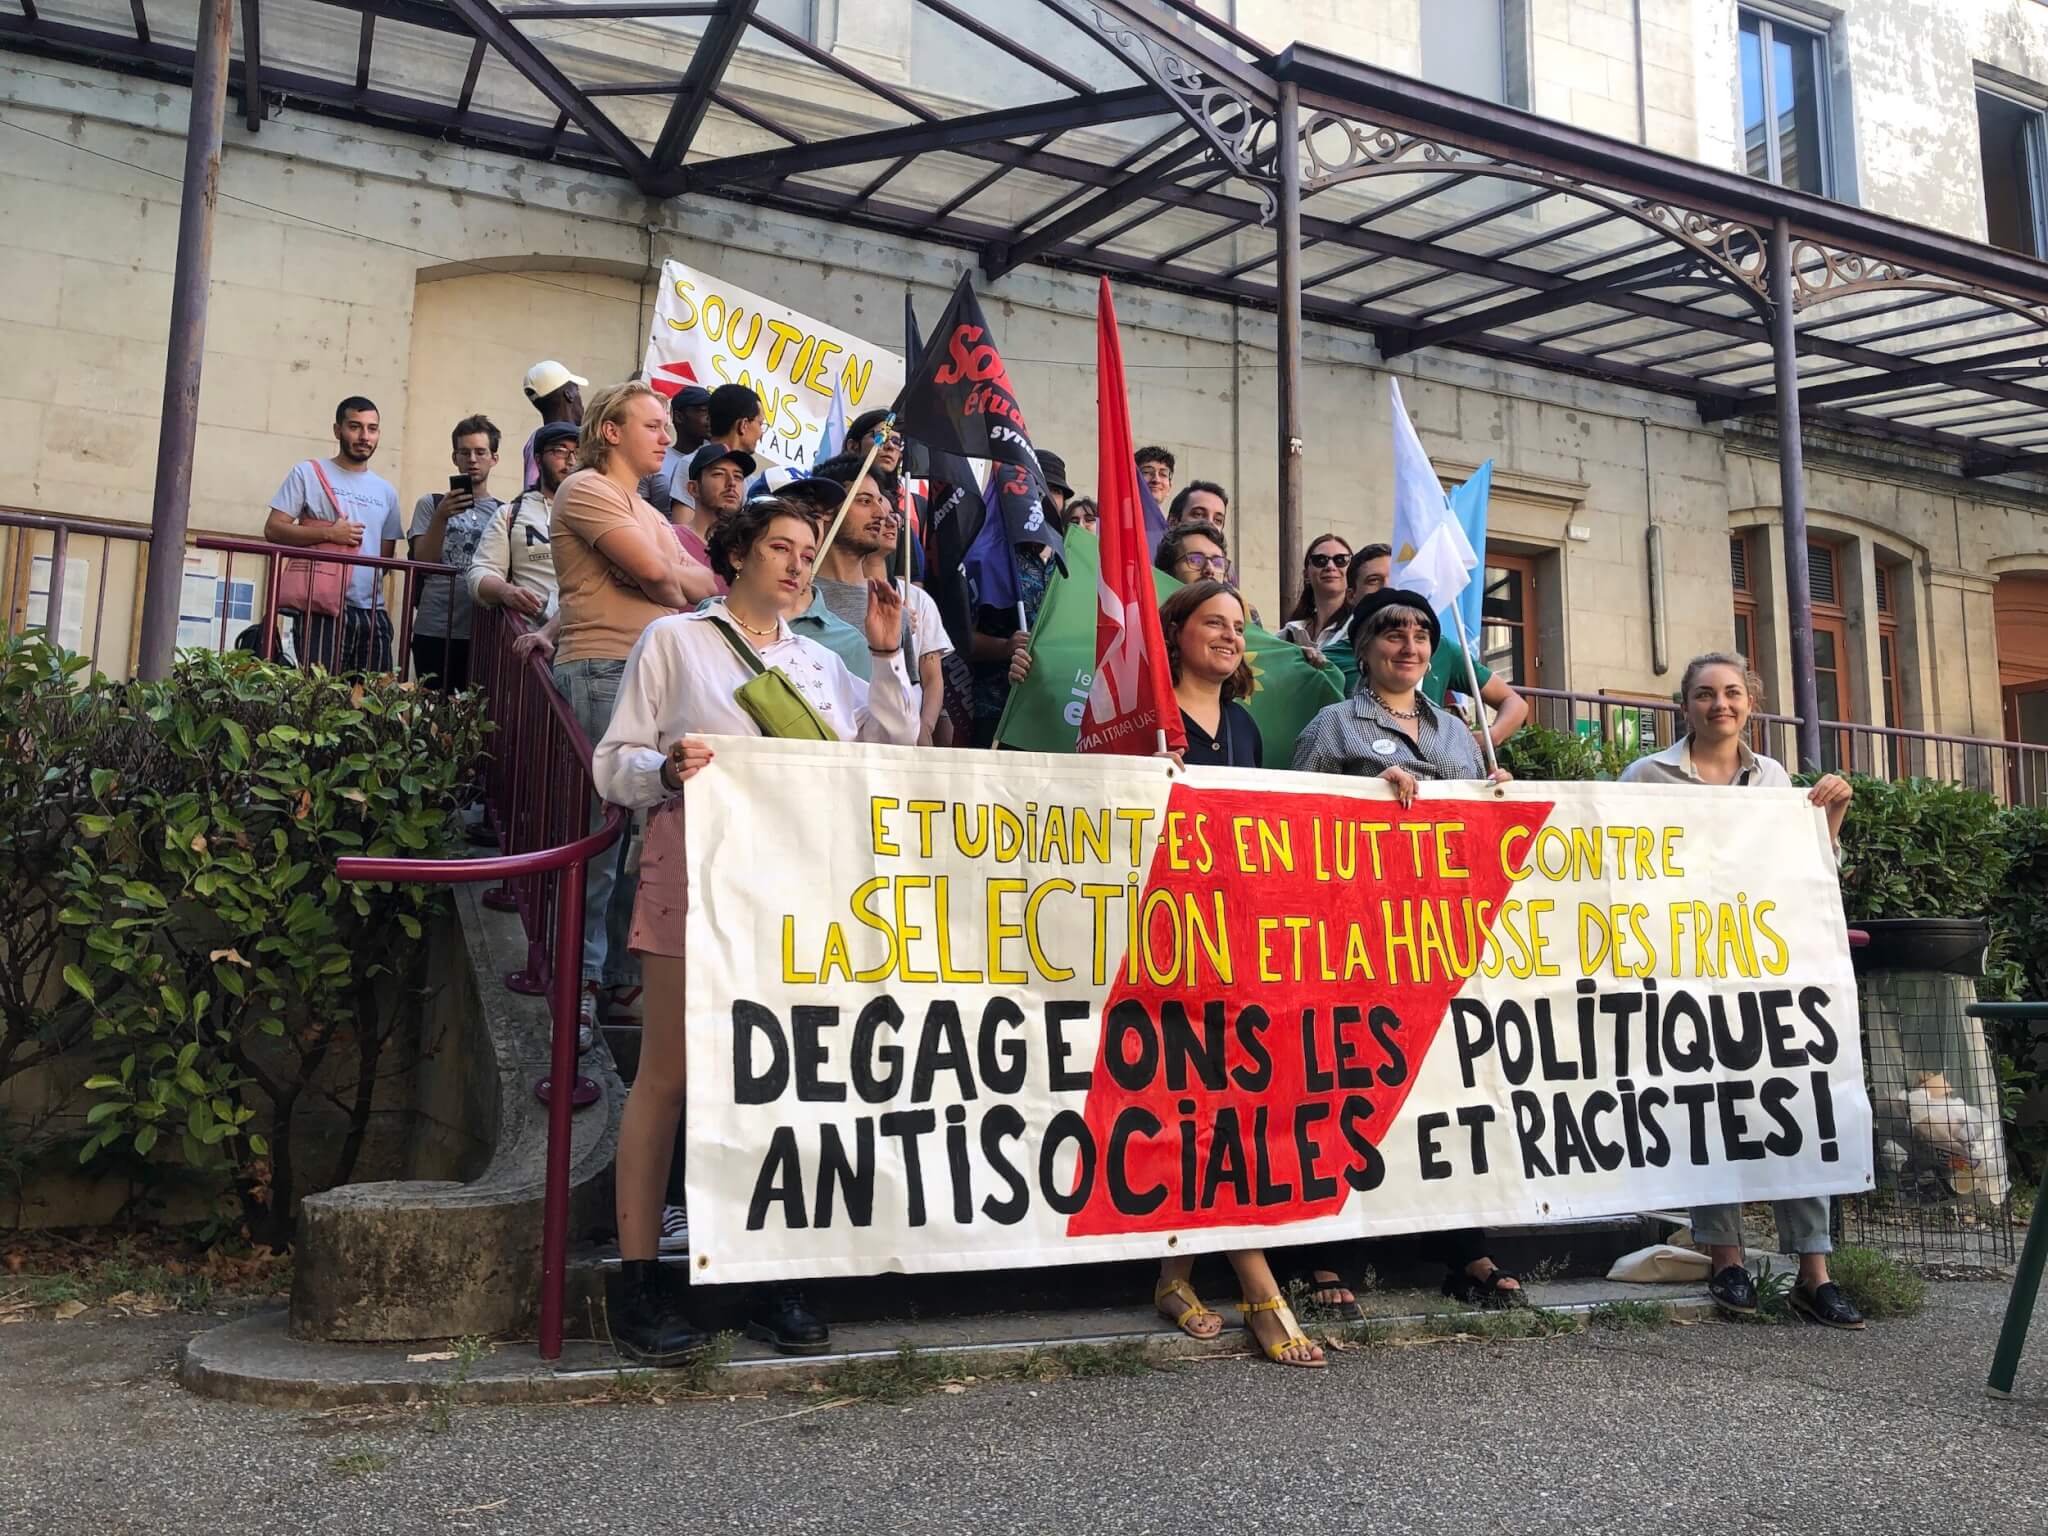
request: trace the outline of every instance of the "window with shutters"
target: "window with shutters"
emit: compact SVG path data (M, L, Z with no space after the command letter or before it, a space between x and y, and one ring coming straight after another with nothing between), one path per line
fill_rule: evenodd
M1811 600L1816 696L1819 717L1823 722L1849 719L1852 694L1848 618L1842 599L1841 569L1846 563L1839 547L1817 540L1808 540L1808 586ZM1844 766L1849 745L1845 736L1823 732L1822 766L1835 771Z
M1751 583L1752 551L1752 535L1747 532L1737 532L1730 535L1731 575L1734 598L1734 643L1736 651L1749 661L1753 670L1758 668L1756 649L1756 630L1757 598Z

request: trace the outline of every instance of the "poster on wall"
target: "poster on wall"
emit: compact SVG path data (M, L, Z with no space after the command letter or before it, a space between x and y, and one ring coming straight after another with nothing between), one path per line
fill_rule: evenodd
M1049 1265L1625 1213L1700 1203L1868 1190L1873 1159L1855 991L1835 867L1821 815L1799 792L1601 784L1432 785L1405 811L1377 781L1219 770L1187 772L1150 758L925 753L875 746L725 738L686 795L689 1197L696 1282Z
M703 270L671 260L664 262L642 374L665 397L692 383L711 389L732 382L750 387L762 398L767 427L755 453L766 462L801 467L812 463L837 389L842 394L847 421L867 410L889 408L902 387L905 366L898 353L804 315L782 303L762 297Z

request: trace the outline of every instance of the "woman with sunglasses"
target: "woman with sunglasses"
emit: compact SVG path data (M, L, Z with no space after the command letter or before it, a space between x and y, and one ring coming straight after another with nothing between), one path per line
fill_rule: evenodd
M1350 615L1347 587L1352 551L1348 541L1331 532L1313 539L1304 558L1302 591L1278 636L1294 645L1319 651L1344 637Z
M1205 580L1228 581L1230 564L1226 537L1221 528L1206 521L1186 521L1169 528L1161 540L1155 558L1155 567L1185 585Z

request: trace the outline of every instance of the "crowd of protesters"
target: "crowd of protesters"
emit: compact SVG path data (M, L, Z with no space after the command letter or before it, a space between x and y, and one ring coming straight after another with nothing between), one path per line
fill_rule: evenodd
M969 607L953 631L924 587L925 499L884 412L854 420L843 453L802 470L762 469L754 454L766 425L762 400L744 385L688 386L667 400L638 380L595 390L554 360L529 370L525 390L541 419L522 449L523 482L509 502L491 494L502 433L480 414L454 424L449 490L420 497L407 530L410 558L457 568L412 587L411 667L422 686L466 687L473 609L502 608L533 622L513 648L548 660L554 683L591 742L598 795L644 816L644 827L587 872L580 1042L587 1050L601 1022L640 1022L641 1058L621 1127L615 1182L622 1265L610 1309L611 1333L624 1354L656 1365L684 1359L710 1344L658 1260L688 1243L676 1176L687 1077L681 1012L686 882L680 807L685 784L714 760L705 735L766 734L929 747L993 747L1010 692L1031 675L1031 637L1058 563L1050 544L1018 549L1015 602ZM1196 479L1177 488L1175 454L1150 445L1133 456L1146 497L1165 513L1154 564L1179 584L1159 610L1190 765L1380 777L1406 806L1427 781L1505 780L1490 754L1528 719L1527 701L1445 635L1429 601L1390 585L1392 550L1326 533L1311 541L1279 636L1342 679L1340 699L1318 712L1279 763L1244 703L1254 689L1247 634L1262 621L1234 582L1226 487ZM375 404L353 396L336 409L334 457L295 465L272 501L265 534L275 543L393 558L400 529L397 492L367 468L379 445ZM1627 779L1732 786L1789 783L1785 770L1744 743L1755 685L1742 658L1715 654L1694 661L1680 690L1687 731L1674 748L1633 765ZM1291 1253L1279 1274L1263 1251L1230 1253L1246 1325L1270 1360L1311 1369L1324 1362L1287 1305L1295 1285L1342 1318L1362 1315L1343 1271L1353 1255ZM290 616L297 655L342 669L392 669L394 640L379 569L353 565L331 612L307 600ZM1862 1321L1829 1278L1827 1200L1779 1202L1780 1245L1800 1258L1793 1304L1820 1322L1858 1328ZM1522 1305L1520 1278L1493 1262L1482 1231L1433 1234L1446 1294L1481 1305ZM1756 1285L1744 1267L1739 1207L1695 1211L1696 1237L1711 1247L1713 1298L1731 1312L1755 1311ZM752 1295L746 1331L790 1354L824 1351L830 1331L790 1287ZM1192 1336L1213 1338L1223 1323L1192 1289L1192 1259L1165 1262L1153 1297L1160 1312ZM1094 529L1099 504L1074 490L1060 455L1038 451L1051 527ZM1850 787L1829 775L1810 792L1838 835Z

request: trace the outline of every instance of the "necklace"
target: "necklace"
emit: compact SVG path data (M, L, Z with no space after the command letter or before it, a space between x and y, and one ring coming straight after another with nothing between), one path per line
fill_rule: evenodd
M1396 719L1411 720L1419 720L1419 706L1404 711L1394 708L1369 685L1366 690L1375 703L1388 714Z
M726 612L743 631L758 638L772 637L778 633L778 626L772 624L765 628L758 628L748 623L728 604Z

